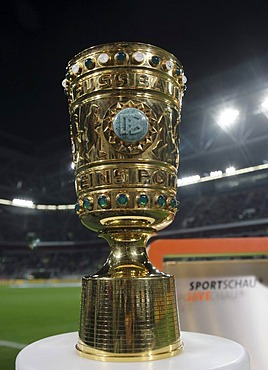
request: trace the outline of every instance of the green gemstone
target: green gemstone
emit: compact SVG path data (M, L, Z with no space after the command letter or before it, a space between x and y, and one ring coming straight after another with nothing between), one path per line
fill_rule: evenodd
M174 198L173 197L170 201L170 205L173 209L177 208L177 200Z
M160 58L157 56L153 56L151 59L153 65L158 65L160 61Z
M83 201L83 206L85 209L89 209L91 207L91 203L89 199L87 198L86 197Z
M87 58L89 59L86 59L84 63L87 68L89 69L93 68L94 64L93 60L91 58Z
M67 72L65 76L66 78L66 79L70 80L71 79L71 75L70 72Z
M128 200L128 198L126 194L119 194L116 198L117 203L122 206L127 204Z
M178 76L182 74L183 72L181 68L177 68L176 71L176 75L178 75Z
M157 200L157 204L162 207L164 207L166 204L166 197L162 195L160 195Z
M108 198L104 195L100 196L99 195L98 202L99 206L102 208L106 208L108 205Z
M138 200L138 204L144 206L148 203L149 200L147 195L143 194L139 196Z
M121 51L117 53L116 57L118 61L125 61L126 59L126 54L123 52Z

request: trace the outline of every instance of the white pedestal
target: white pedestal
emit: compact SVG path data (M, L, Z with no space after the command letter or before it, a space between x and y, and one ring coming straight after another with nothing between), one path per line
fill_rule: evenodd
M78 336L76 332L53 336L46 338L29 345L22 350L17 357L16 362L16 370L119 370L156 370L222 370L250 370L249 357L245 349L239 344L230 340L219 337L209 335L190 332L182 332L182 339L184 343L184 352L174 357L162 360L143 362L103 362L91 360L79 356L75 350L75 346Z

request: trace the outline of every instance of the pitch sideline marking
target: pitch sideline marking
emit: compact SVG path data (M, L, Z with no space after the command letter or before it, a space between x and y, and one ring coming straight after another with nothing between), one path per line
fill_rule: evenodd
M15 342L8 341L2 340L0 340L0 347L3 346L3 347L7 347L19 349L23 349L26 345L27 344L23 344Z

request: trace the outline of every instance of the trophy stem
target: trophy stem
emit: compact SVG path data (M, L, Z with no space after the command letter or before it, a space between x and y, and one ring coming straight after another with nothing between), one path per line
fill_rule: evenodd
M154 230L146 229L115 229L102 232L100 236L106 239L110 244L111 252L103 268L96 275L83 277L79 340L77 347L80 354L91 358L106 361L141 361L158 359L173 356L182 351L183 346L180 337L174 278L157 270L149 261L146 251L146 242L154 234Z
M122 229L120 230L117 229L104 231L99 234L99 236L107 240L111 249L111 252L104 266L96 275L99 276L128 278L137 277L144 277L150 275L160 276L164 275L154 267L149 260L146 249L146 245L150 237L152 237L156 232L152 229Z

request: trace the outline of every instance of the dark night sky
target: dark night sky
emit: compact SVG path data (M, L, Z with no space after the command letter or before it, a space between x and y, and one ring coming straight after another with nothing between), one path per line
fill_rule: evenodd
M161 47L175 54L183 63L188 80L187 94L191 95L191 85L208 76L257 57L268 54L268 8L267 1L200 1L148 1L106 0L86 1L50 1L18 0L5 2L1 7L1 30L0 39L1 61L1 131L39 143L43 143L55 136L67 134L69 121L66 98L62 90L61 82L64 77L66 64L76 53L90 46L115 41L134 41L147 42Z

